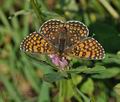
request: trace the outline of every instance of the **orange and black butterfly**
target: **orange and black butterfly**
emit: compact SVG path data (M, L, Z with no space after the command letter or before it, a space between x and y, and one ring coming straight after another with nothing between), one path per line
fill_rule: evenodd
M59 20L53 19L46 21L41 27L39 30L39 32L34 32L32 33L23 40L20 46L20 49L23 51L31 53L36 53L52 55L50 54L56 54L61 57L72 56L74 57L87 59L94 60L99 60L104 58L105 54L103 47L102 47L98 41L91 37L88 37L89 33L89 31L87 27L81 22L77 21L70 21L64 22Z

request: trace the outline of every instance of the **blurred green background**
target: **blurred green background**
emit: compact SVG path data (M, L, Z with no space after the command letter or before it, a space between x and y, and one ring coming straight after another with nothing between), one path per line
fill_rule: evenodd
M0 0L0 102L120 102L120 0ZM75 20L81 21L87 25L90 31L90 36L92 36L99 41L104 48L106 53L105 59L101 61L86 61L75 59L73 58L70 62L72 68L68 71L64 73L58 72L53 69L51 65L37 61L31 58L26 56L23 52L21 52L19 48L20 44L24 37L28 35L30 32L37 31L43 22L50 19ZM70 78L65 78L63 77L66 73L72 77ZM49 62L48 59L43 58L45 62Z

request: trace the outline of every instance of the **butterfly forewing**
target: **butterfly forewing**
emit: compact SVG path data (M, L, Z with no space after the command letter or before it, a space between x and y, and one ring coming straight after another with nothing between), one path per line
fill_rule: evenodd
M85 26L82 22L76 21L67 21L66 24L68 39L68 45L70 46L76 43L76 42L85 38L89 35L89 31L87 27L88 26Z
M23 51L31 53L44 53L51 54L55 53L55 50L53 46L51 46L53 45L49 43L41 34L34 32L32 33L24 39L20 46L20 49Z
M76 57L86 59L94 60L98 60L103 59L105 55L103 47L100 45L100 43L93 38L87 38L82 41L77 41L77 43L71 47L65 50L65 54L67 55Z
M44 37L45 35L45 38L49 40L53 45L57 47L58 45L59 37L59 33L60 27L61 29L64 25L64 22L63 22L59 20L52 19L50 20L49 20L42 25L39 31L41 35L42 34Z

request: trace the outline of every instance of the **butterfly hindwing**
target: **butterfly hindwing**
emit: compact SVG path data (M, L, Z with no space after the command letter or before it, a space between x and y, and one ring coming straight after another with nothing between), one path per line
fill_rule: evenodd
M55 51L53 46L40 34L36 32L34 32L32 33L25 38L22 42L20 46L20 49L23 51L31 53L45 53L49 54L56 53L53 51Z
M87 38L82 41L77 41L77 43L71 47L65 50L65 54L71 56L79 58L87 59L94 60L98 60L103 59L105 55L103 47L102 47L98 41L93 38Z
M89 31L86 25L85 26L82 22L76 21L67 21L66 24L68 39L68 45L70 46L76 43L76 42L85 38L89 35Z

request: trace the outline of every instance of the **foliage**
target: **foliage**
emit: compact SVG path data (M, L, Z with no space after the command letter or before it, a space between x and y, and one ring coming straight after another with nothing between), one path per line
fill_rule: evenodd
M0 102L35 102L88 102L120 102L120 45L120 21L120 0L24 0L20 1L10 0L0 0ZM69 70L61 71L57 70L55 65L53 65L48 57L44 56L40 56L38 60L29 57L25 54L19 50L19 45L23 38L29 34L29 33L39 29L40 25L45 21L53 18L65 20L72 20L70 19L78 20L85 23L88 27L90 31L90 36L94 36L103 46L106 52L106 58L100 61L92 61L76 59L72 58L70 62L71 67ZM37 61L40 59L41 61Z

